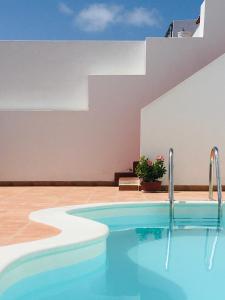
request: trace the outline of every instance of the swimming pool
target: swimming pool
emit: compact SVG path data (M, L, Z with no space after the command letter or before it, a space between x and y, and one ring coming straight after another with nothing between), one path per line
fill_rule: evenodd
M97 300L105 299L132 300L143 300L148 299L161 300L186 299L193 300L218 298L222 300L225 296L225 288L223 284L223 278L225 274L225 257L224 253L225 245L224 218L219 225L217 219L217 203L206 203L176 203L175 210L175 220L170 221L168 203L153 203L141 204L135 203L73 208L68 209L70 218L77 218L82 221L84 217L90 219L94 227L98 222L106 224L110 230L108 238L106 232L81 246L72 245L39 252L25 256L9 265L0 278L0 285L9 286L1 291L0 300L43 300L58 299ZM52 264L52 268L46 269L47 264ZM54 267L53 262L58 261ZM13 282L10 277L14 278Z

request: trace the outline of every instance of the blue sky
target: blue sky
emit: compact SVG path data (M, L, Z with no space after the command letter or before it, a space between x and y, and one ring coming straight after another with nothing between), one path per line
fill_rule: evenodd
M90 39L99 40L142 40L146 37L155 36L163 36L170 22L174 19L189 19L197 17L199 13L200 6L203 0L119 0L64 0L60 1L54 0L0 0L0 40L62 40Z

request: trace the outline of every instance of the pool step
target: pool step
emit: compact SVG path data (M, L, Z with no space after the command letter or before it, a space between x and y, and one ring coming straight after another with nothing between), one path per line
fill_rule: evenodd
M137 177L121 177L119 180L119 190L122 191L139 191L140 189L140 179Z
M189 228L194 227L211 228L217 228L218 226L218 220L215 216L215 218L200 218L196 219L188 218L175 218L173 222L173 225L179 229L182 228Z

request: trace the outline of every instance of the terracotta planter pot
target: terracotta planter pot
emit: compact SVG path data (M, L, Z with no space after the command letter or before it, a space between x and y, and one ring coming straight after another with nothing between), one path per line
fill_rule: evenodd
M157 181L153 182L142 182L141 185L141 190L144 192L156 192L161 190L161 183L162 185L161 181Z

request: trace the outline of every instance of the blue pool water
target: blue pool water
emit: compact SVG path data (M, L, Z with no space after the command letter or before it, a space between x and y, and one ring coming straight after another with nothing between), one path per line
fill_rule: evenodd
M205 221L196 225L190 219L186 225L172 226L153 228L146 226L129 228L116 226L112 226L107 242L107 253L94 259L75 265L48 272L38 274L20 281L13 285L0 296L0 300L60 300L65 299L72 300L174 300L225 299L225 235L223 229L215 226L207 227ZM90 265L97 266L94 271L86 272L84 271L90 269Z

